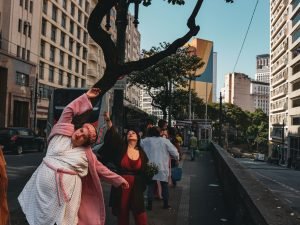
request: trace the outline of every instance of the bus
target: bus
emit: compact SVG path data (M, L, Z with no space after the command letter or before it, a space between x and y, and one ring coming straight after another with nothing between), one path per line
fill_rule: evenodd
M49 104L48 117L47 122L46 133L47 137L48 137L51 131L52 127L56 124L60 117L65 107L72 101L84 93L85 93L89 90L85 88L59 88L53 90ZM101 107L102 98L99 98L98 102L93 106L93 108L92 112L87 115L80 117L78 117L76 121L73 121L74 124L76 128L77 127L84 122L93 124L97 129L98 125L98 121Z

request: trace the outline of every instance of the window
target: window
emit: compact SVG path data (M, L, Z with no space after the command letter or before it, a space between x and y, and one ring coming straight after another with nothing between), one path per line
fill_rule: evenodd
M78 0L78 4L82 7L82 0Z
M55 22L57 19L57 7L54 5L52 5L52 18Z
M72 70L72 57L70 54L68 57L68 69Z
M80 60L76 59L75 70L76 73L80 72L79 71L79 61ZM76 87L77 87L77 86L76 85Z
M65 47L65 33L61 32L60 46L61 45L63 47Z
M61 25L64 29L66 26L66 15L63 13L62 12Z
M59 85L63 85L63 70L59 70L59 76L58 83Z
M84 79L82 79L81 82L81 87L84 88L85 88L86 84L86 80Z
M78 22L81 23L82 16L82 12L80 11L78 11Z
M29 9L30 13L33 13L33 1L30 1L30 5Z
M28 7L28 0L25 0L25 8L27 11Z
M85 12L88 13L89 8L89 4L86 0L85 5Z
M46 19L43 18L42 21L42 30L41 33L42 31L42 35L46 36L47 23Z
M55 60L55 47L51 45L50 48L50 58L49 58L51 62L54 62Z
M75 86L77 89L78 85L78 77L75 77Z
M43 11L46 15L47 14L48 2L48 0L43 0Z
M71 2L71 14L74 18L75 10L75 6L73 2Z
M82 64L82 75L85 75L86 71L86 64Z
M292 106L293 108L298 107L300 106L300 98L292 100Z
M72 33L73 35L74 31L74 22L72 21L70 21L70 33Z
M62 3L64 9L67 10L67 0L63 0Z
M71 51L72 53L73 49L73 45L74 41L70 36L69 41L69 51Z
M76 48L76 55L79 56L80 56L80 47L81 47L79 43L77 43Z
M41 57L45 58L45 42L43 41L41 41L41 45L40 54Z
M84 16L84 27L87 28L87 25L88 17Z
M22 59L26 60L25 59L26 53L26 49L24 48L22 48Z
M18 32L21 32L22 30L22 20L20 18L18 21Z
M56 40L56 32L57 28L53 25L51 27L51 40L55 42Z
M30 61L30 52L31 51L27 50L27 61Z
M300 89L300 80L298 81L293 84L292 85L292 90L295 91Z
M44 62L40 62L39 71L39 78L43 80L44 78L44 64L45 66Z
M28 27L28 37L32 38L31 37L32 27L30 24Z
M87 32L84 32L83 36L84 34L83 39L84 44L87 44L87 35L88 37Z
M83 53L82 57L85 61L87 58L87 49L85 48L83 48Z
M62 66L64 66L64 52L60 50L60 54L58 55L60 55L59 64Z
M292 125L300 125L300 116L296 117L293 117L292 120Z
M16 84L22 86L27 86L28 88L29 84L29 76L30 75L19 72L16 72Z
M19 46L17 46L17 57L20 57L21 47Z
M71 74L68 73L67 76L67 87L71 87Z
M80 41L81 35L81 31L80 26L77 26L77 37Z
M23 34L26 35L27 33L28 22L26 20L24 23L23 30Z
M53 66L49 66L49 74L48 81L50 82L54 82L54 67Z
M23 6L23 0L20 0L19 5L22 6Z

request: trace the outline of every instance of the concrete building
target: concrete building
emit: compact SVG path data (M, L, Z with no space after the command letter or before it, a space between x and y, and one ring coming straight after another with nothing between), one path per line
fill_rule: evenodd
M251 79L246 75L242 73L230 73L225 76L225 91L224 102L227 103L234 104L247 111L252 112L255 110L252 96L250 94Z
M159 119L163 119L163 112L159 108L151 106L152 101L152 97L144 90L142 92L141 105L141 109L150 115L154 115L155 116ZM152 92L153 94L158 93L159 93L159 90L153 90Z
M293 164L297 157L300 157L300 55L299 57L300 40L299 29L300 25L299 21L300 15L300 2L295 0L271 0L270 11L271 18L270 25L271 31L270 35L271 47L271 62L270 105L271 105L269 121L270 127L270 153L280 158L280 163L284 163Z
M251 95L253 100L254 110L257 109L262 109L262 111L268 115L269 115L269 83L261 82L262 81L251 80L250 87L250 95Z
M35 35L40 33L41 10L41 1L25 0L18 1L0 1L0 103L0 127L11 126L23 126L28 127L33 126L35 119L35 113L34 94L37 87L36 80L38 71L39 55L39 38Z
M269 83L270 81L270 55L268 54L264 54L262 55L257 55L256 58L256 69L255 80L260 81L265 83Z

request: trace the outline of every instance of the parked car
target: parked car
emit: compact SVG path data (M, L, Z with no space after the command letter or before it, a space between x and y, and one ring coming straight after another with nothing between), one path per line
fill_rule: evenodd
M0 128L0 145L4 145L4 152L6 152L10 151L16 154L21 154L25 151L32 150L37 150L41 152L44 150L45 146L45 139L35 134L33 130L27 128L19 127L10 127L6 128Z

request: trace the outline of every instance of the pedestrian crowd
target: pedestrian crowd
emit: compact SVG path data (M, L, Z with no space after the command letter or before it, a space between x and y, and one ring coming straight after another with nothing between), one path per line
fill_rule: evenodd
M117 217L117 225L129 225L130 212L132 214L136 225L148 225L146 210L152 210L154 198L160 199L162 203L162 210L172 208L169 204L169 187L176 187L177 183L181 178L181 169L178 164L182 157L181 147L183 143L183 138L176 128L168 126L166 120L159 120L157 126L149 119L143 131L129 128L124 136L119 134L110 119L109 113L105 112L103 116L107 127L102 146L97 152L93 152L92 147L98 138L97 130L92 124L86 123L77 129L72 122L74 117L82 114L92 109L92 101L100 95L101 90L97 88L92 88L69 104L64 110L59 120L53 128L48 138L48 146L46 155L25 186L18 198L19 202L29 224L34 225L68 225L72 224L93 225L105 225L105 206L101 182L107 182L112 185L108 204L111 208L113 214ZM7 179L4 175L5 163L4 158L0 157L1 186L0 193L0 225L7 225L8 212L6 200ZM189 144L193 152L196 148L193 133ZM147 198L146 205L144 199L144 192Z

